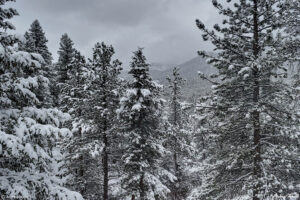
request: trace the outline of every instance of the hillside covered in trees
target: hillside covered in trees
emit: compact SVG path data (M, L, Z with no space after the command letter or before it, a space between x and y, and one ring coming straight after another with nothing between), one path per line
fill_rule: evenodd
M19 13L13 6L14 0L0 0L0 199L53 200L239 200L300 200L300 4L299 0L211 0L216 12L221 16L223 22L210 29L199 18L194 22L203 40L213 45L214 51L203 51L199 45L198 57L175 67L157 68L149 63L142 48L137 47L132 56L129 65L125 66L116 56L117 49L103 41L95 42L89 59L77 48L68 33L63 34L59 42L58 59L54 62L43 27L37 18L24 34L17 34L11 20Z

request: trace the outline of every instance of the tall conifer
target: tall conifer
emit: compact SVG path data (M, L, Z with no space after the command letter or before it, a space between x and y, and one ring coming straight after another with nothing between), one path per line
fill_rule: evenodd
M60 45L58 53L59 54L58 65L58 80L60 83L64 83L69 78L68 76L68 72L72 66L71 63L73 59L75 50L73 46L74 44L73 42L66 33L64 34L63 34L60 40Z
M214 65L219 71L219 83L215 83L213 103L215 112L219 112L218 116L219 122L217 126L218 140L220 148L215 158L214 172L210 178L209 184L202 190L201 199L231 199L240 195L250 195L246 199L260 200L282 196L286 197L294 195L294 190L296 182L296 173L293 169L297 166L296 158L299 154L299 148L290 144L296 144L299 140L296 125L299 119L296 113L290 107L293 94L287 85L282 80L286 75L286 63L289 59L284 50L284 38L278 32L284 24L283 15L288 9L287 1L279 0L243 0L233 3L232 7L228 8L213 0L213 4L220 14L224 16L223 26L215 25L213 31L208 30L202 22L196 21L198 27L203 33L203 40L210 40L215 47L218 57L211 56L204 52L199 52L200 55L209 58L208 62Z
M30 27L30 29L25 33L25 37L27 40L26 44L25 42L25 47L27 51L37 53L41 55L45 61L46 64L51 64L53 57L52 59L52 55L48 49L47 43L48 41L46 38L45 33L42 28L39 21L38 20L34 20Z
M122 131L124 136L124 154L122 158L124 164L123 187L131 198L144 200L151 199L165 199L167 195L170 191L163 182L163 178L174 178L171 174L160 166L160 161L164 154L164 150L161 139L163 133L160 126L161 114L161 103L159 96L160 87L152 80L149 74L149 64L146 63L146 59L143 54L142 49L138 49L132 58L129 74L131 74L133 78L125 92L125 96L121 98L121 107L119 110L120 116L124 123L124 127Z

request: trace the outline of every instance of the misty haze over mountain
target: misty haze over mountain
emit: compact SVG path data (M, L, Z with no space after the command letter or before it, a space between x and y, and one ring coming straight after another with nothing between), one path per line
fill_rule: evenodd
M191 100L191 98L199 97L199 96L211 91L211 84L207 81L200 78L198 74L199 71L207 75L214 73L216 73L216 69L211 66L212 65L207 64L206 59L198 56L178 65L170 64L151 63L150 68L150 74L154 80L167 87L167 82L166 78L171 75L174 67L177 67L181 76L185 79L185 83L182 87L183 95L185 100ZM130 79L127 69L122 72L122 77L126 79Z

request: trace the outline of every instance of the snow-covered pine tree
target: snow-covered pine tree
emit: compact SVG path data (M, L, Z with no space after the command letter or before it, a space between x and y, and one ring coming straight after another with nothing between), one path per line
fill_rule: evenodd
M58 82L60 83L64 83L68 78L68 73L69 69L68 68L73 65L70 65L73 59L74 54L75 50L73 46L74 44L73 42L68 35L69 34L63 34L60 40L60 45L58 53L59 57L58 62Z
M48 65L51 64L52 60L52 55L48 49L47 43L48 41L45 36L45 34L38 20L34 20L30 27L30 28L27 33L29 35L25 35L25 37L27 40L25 43L25 47L27 51L40 54L43 58L44 59L46 64ZM34 48L34 49L31 48L35 47Z
M300 75L299 77L300 69L300 58L299 54L300 50L300 2L296 0L290 0L290 7L287 13L286 11L285 14L286 21L285 28L285 32L288 36L289 38L288 42L288 46L285 50L289 53L294 55L293 58L295 58L291 61L290 74L294 80L296 84L298 83L300 86Z
M98 174L102 174L100 166L101 166L101 162L98 158L94 158L91 154L90 142L94 140L90 136L90 132L93 132L93 126L89 121L85 119L85 113L89 105L86 103L88 99L89 93L88 89L91 83L94 78L94 74L89 65L85 60L85 58L79 52L75 50L73 58L69 65L70 67L67 73L68 78L66 80L61 90L61 106L63 109L68 111L72 118L69 122L69 126L72 130L74 136L64 141L66 153L66 165L68 169L68 172L71 176L67 184L67 186L76 191L80 192L85 199L100 199L102 193L100 190L99 183L103 182Z
M109 166L111 165L109 155L111 152L110 147L117 141L112 140L115 136L118 125L116 111L119 105L119 95L120 83L119 75L122 69L120 60L112 60L112 58L115 53L114 48L103 43L97 43L93 49L93 56L91 60L91 66L95 74L95 77L92 81L88 89L90 92L87 102L89 106L86 111L85 117L93 123L94 131L90 134L93 139L90 143L91 146L101 147L101 152L103 176L103 195L101 199L105 200L109 199L109 180L110 172Z
M211 184L214 180L215 176L215 170L216 159L218 156L219 152L222 152L222 141L218 137L222 134L219 134L220 130L218 129L219 123L223 120L224 116L217 108L214 103L214 98L217 97L213 94L207 94L206 96L202 96L196 101L194 113L191 116L190 114L189 123L191 135L191 144L193 151L193 156L191 157L191 161L187 169L189 177L190 191L187 198L189 200L197 199L201 197L205 194L211 190Z
M168 128L169 136L167 141L167 145L171 145L170 146L173 156L173 172L177 179L171 186L171 195L174 200L180 199L184 199L187 192L186 184L183 183L183 175L182 162L184 162L184 155L183 155L186 150L186 138L184 134L183 125L186 123L185 118L181 100L182 96L181 92L181 88L185 81L180 75L178 68L174 67L172 73L172 77L167 77L169 94L168 97L169 98L168 103L169 118L168 123Z
M220 148L216 155L212 176L206 188L200 192L200 199L232 199L238 196L246 195L244 199L270 199L278 197L285 198L295 195L295 189L297 173L294 169L299 165L299 147L295 144L299 143L299 133L296 126L300 117L290 108L293 95L290 89L280 77L286 77L286 63L289 59L284 50L283 38L278 33L284 24L283 13L287 11L288 5L286 0L240 0L234 3L232 7L226 8L215 0L213 0L213 4L222 16L226 18L223 22L224 26L214 25L214 31L208 30L203 23L197 20L196 24L203 32L203 39L211 41L219 57L213 57L204 52L198 52L203 56L209 58L208 62L214 65L219 71L219 83L214 85L214 107L219 113L219 121L217 125L218 141Z
M299 15L300 17L300 2L296 0L289 0L289 9L285 14L286 25L285 23L286 31L287 33L293 36L299 36L300 34L300 20Z
M54 104L55 99L52 93L53 93L53 86L52 81L53 77L55 76L54 71L50 65L52 60L52 56L48 49L47 44L48 40L46 38L41 26L38 21L39 20L35 20L31 25L31 26L28 32L27 30L24 35L25 41L23 41L19 42L19 50L24 51L31 53L35 53L40 54L43 58L45 62L42 65L42 72L44 76L50 80L50 88L48 89L44 88L40 88L39 99L44 99L46 100L42 101L45 105L43 106L48 106L48 107Z
M0 70L0 188L1 198L16 199L82 199L80 194L69 190L63 186L65 180L60 176L63 172L61 166L62 153L56 144L60 138L70 135L70 131L66 128L62 128L64 121L70 116L61 112L55 108L42 108L43 103L37 97L41 85L47 89L49 81L41 74L41 63L45 62L39 54L22 51L17 51L16 45L19 39L13 35L9 35L6 31L15 28L8 20L19 13L13 8L6 8L5 3L12 0L0 0L0 33L1 37L0 42L0 55L1 59Z
M56 83L51 85L51 89L55 105L61 106L59 107L63 109L66 108L66 104L65 106L63 102L61 102L64 98L62 95L64 89L68 90L70 84L65 82L72 82L72 80L68 80L73 78L72 75L75 75L69 72L72 70L73 64L77 65L80 63L73 63L76 62L82 62L80 61L79 61L79 57L75 58L74 59L75 49L73 46L74 44L73 42L68 35L67 33L63 34L60 40L58 54L59 55L58 62L53 66L54 70L53 69L54 72L51 77L52 82ZM75 71L77 70L76 68Z
M122 178L122 186L126 192L127 198L145 200L152 199L165 199L167 195L170 191L162 180L162 178L176 179L173 175L161 167L160 163L165 151L161 143L162 135L163 133L160 128L161 114L161 105L162 103L159 97L160 87L154 82L153 82L149 74L149 64L146 63L146 59L143 54L142 49L138 49L134 54L130 67L129 75L130 73L133 77L133 81L129 84L124 96L121 99L121 106L118 111L123 122L122 127L122 131L124 138L124 154L122 158L124 165L124 174Z
M35 48L35 45L32 37L30 37L29 33L26 31L24 35L25 41L20 41L19 44L19 50L24 51L31 53L33 53Z
M286 29L285 30L289 38L286 49L287 53L292 55L292 59L290 60L289 83L293 90L293 100L291 104L292 110L294 110L300 114L300 2L296 0L289 1L290 5L289 11L285 13L287 22L285 25ZM300 184L299 184L294 188L298 193L298 199L300 195ZM298 174L300 174L300 164L293 169ZM300 176L298 176L295 181L296 182L300 183L300 178ZM295 127L299 129L300 123Z

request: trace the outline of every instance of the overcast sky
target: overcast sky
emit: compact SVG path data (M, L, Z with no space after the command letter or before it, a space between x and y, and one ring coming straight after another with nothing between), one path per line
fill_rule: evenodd
M179 64L197 56L196 52L200 49L211 50L211 45L202 41L201 34L195 24L195 19L198 18L207 24L212 25L217 21L217 13L211 4L211 0L17 0L13 5L18 11L20 15L14 18L13 22L16 27L16 32L23 33L27 30L34 19L39 20L46 34L49 48L56 61L59 44L59 39L63 33L68 33L71 38L74 42L77 49L81 51L84 55L89 56L95 43L103 41L114 46L116 53L116 57L127 65L134 51L139 47L144 47L149 62L154 62L174 64Z

